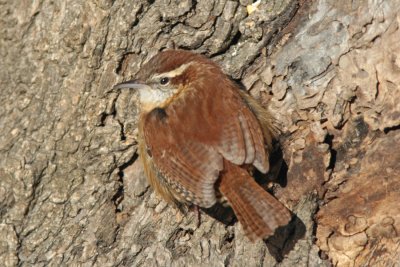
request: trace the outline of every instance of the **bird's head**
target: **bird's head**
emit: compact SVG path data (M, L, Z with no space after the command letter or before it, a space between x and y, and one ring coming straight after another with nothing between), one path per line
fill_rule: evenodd
M157 107L163 107L170 99L189 88L194 84L204 84L207 79L207 75L212 74L217 74L222 73L218 65L204 56L187 51L181 50L168 50L159 53L144 64L136 76L136 79L118 84L113 88L118 89L128 88L137 89L139 93L140 106L142 111L149 111Z

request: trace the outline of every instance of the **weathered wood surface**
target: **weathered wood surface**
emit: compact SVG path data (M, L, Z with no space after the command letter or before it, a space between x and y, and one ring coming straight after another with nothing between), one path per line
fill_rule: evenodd
M245 7L253 1L162 1L111 1L103 0L81 1L2 1L0 5L0 262L2 266L59 266L72 265L93 266L299 266L400 266L400 260L400 103L400 28L400 6L396 0L376 1L336 1L332 0L300 1L263 1L251 15ZM133 92L107 93L116 83L134 76L143 62L163 48L173 46L204 53L220 63L228 74L240 82L275 114L285 131L281 141L288 171L281 171L281 184L272 188L275 195L297 215L292 223L266 242L250 243L244 236L239 223L224 224L207 215L202 215L199 228L194 212L184 215L157 198L147 184L136 155L137 108Z

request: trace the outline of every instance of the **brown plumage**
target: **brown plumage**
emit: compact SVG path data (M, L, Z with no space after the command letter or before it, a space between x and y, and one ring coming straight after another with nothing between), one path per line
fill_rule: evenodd
M269 168L269 152L274 133L271 117L259 104L227 77L215 63L203 56L185 51L170 50L159 53L143 66L136 80L120 84L115 88L135 88L139 90L141 110L139 132L140 155L145 167L145 172L151 185L159 195L169 202L191 204L207 208L217 203L218 190L227 199L250 239L264 238L272 234L277 227L287 224L291 218L290 213L283 205L260 187L245 169L246 165L252 165L265 174Z

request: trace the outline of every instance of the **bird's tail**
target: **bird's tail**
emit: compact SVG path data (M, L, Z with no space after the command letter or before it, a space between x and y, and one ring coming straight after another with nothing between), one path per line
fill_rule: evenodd
M227 199L234 211L246 234L251 241L258 239L263 239L273 234L276 228L287 224L291 220L291 215L288 209L259 185L255 181L246 170L225 160L224 165L224 171L220 179L219 190Z

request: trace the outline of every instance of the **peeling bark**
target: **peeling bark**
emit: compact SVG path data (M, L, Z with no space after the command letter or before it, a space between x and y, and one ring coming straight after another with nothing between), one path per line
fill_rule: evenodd
M246 7L253 2L247 0L181 1L26 1L0 1L0 129L0 262L5 266L60 266L67 265L124 266L244 266L398 266L400 262L400 152L400 88L399 37L400 7L396 0L378 1L263 1L250 15ZM166 47L183 48L206 54L219 63L230 76L239 82L274 113L284 132L281 139L284 163L279 176L280 185L269 187L276 197L292 210L295 216L292 222L266 241L253 244L244 236L239 223L224 214L221 222L203 213L199 227L194 212L182 213L159 199L148 186L136 154L137 115L136 96L131 92L109 93L112 86L135 75L145 61Z

